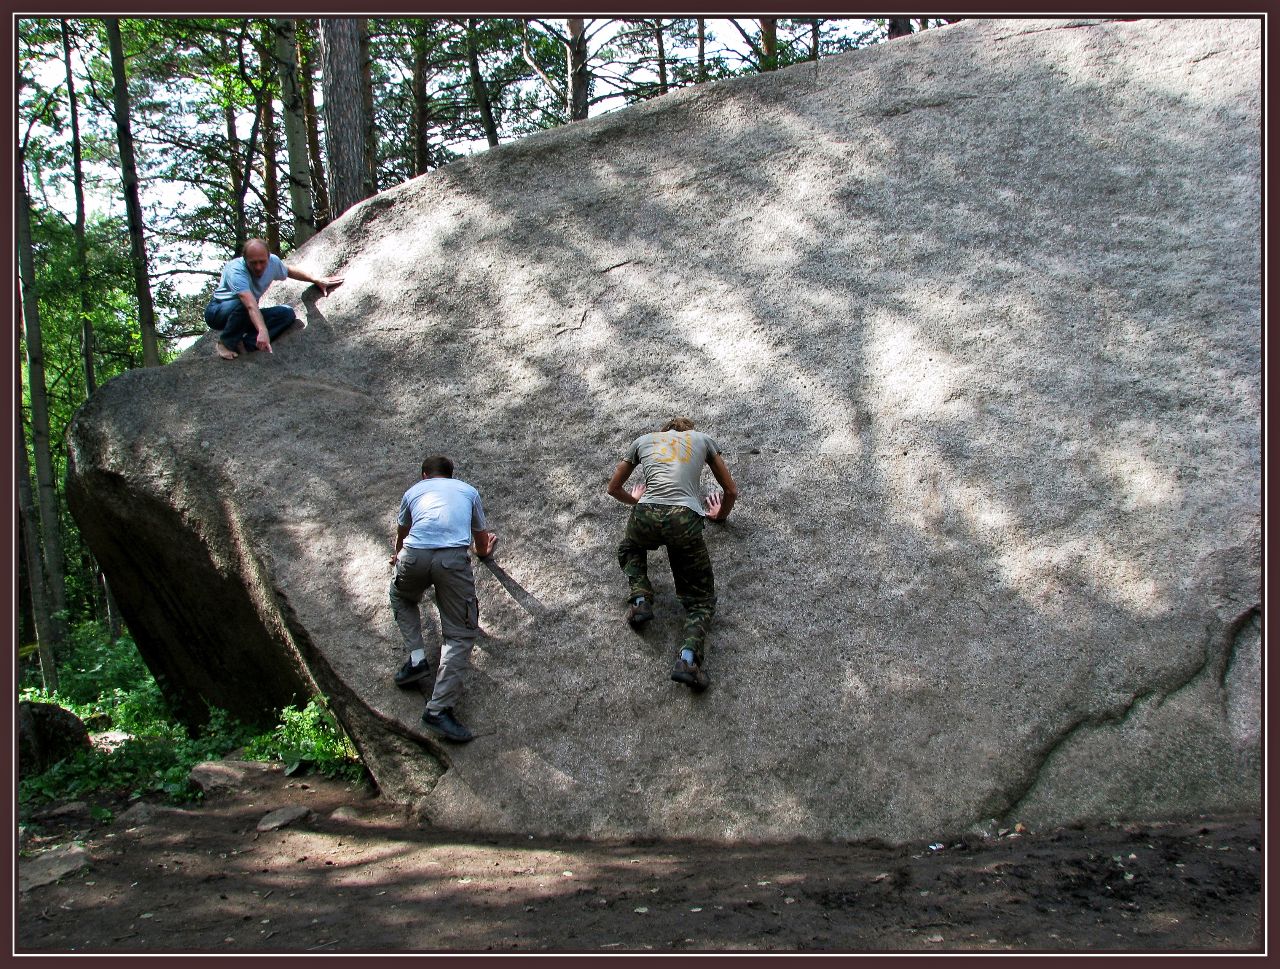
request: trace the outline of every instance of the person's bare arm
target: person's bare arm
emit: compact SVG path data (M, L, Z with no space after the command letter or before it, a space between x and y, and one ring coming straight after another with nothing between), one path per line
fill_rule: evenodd
M643 482L635 488L629 490L624 487L627 480L635 469L635 465L624 460L619 462L607 486L607 493L612 497L625 504L634 505L638 503L640 497L643 493Z
M241 301L245 307L249 317L258 333L256 345L259 350L273 352L267 327L261 313L257 300L251 291L243 291L238 294Z
M715 454L708 462L711 468L713 475L723 490L723 494L713 496L706 501L710 520L721 523L727 519L736 501L738 493L735 481L721 455Z
M395 550L390 560L390 564L394 566L397 562L398 556L403 546L404 539L406 538L410 530L411 526L407 525L398 525L397 530L397 537Z
M340 285L343 281L343 277L316 277L301 269L294 267L286 267L288 276L293 279L312 283L318 287L324 296L328 296L328 289Z
M487 559L492 555L497 541L496 533L488 530L473 530L472 534L473 538L474 546L477 557L481 559Z

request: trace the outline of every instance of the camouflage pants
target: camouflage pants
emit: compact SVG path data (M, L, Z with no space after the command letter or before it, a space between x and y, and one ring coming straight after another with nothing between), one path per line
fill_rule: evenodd
M702 534L704 526L703 517L688 507L674 505L638 504L631 511L624 538L618 549L619 564L630 582L630 598L643 595L652 600L654 593L648 576L647 552L666 545L677 596L686 614L682 647L693 650L697 663L702 664L704 642L716 605L712 564Z

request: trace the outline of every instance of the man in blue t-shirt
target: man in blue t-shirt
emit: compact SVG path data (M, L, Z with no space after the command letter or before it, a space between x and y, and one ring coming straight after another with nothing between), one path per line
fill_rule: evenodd
M205 310L205 320L210 329L222 331L215 345L220 358L230 360L236 358L238 349L272 351L271 342L296 322L296 314L290 306L260 307L259 301L273 281L291 278L314 283L326 297L329 289L342 283L342 277L315 277L297 268L285 266L278 256L270 253L265 241L254 238L245 243L243 256L227 261L222 270L220 280Z
M461 696L463 674L469 669L472 647L479 632L477 595L467 548L474 542L477 555L482 559L491 556L497 537L487 529L482 501L476 488L453 477L453 462L444 455L429 455L422 463L422 479L406 491L399 507L396 550L390 561L396 570L388 592L393 612L410 657L395 677L396 684L405 688L432 675L422 634L419 604L427 589L434 587L443 638L433 692L421 717L426 730L451 742L467 742L474 735L454 717L453 706Z

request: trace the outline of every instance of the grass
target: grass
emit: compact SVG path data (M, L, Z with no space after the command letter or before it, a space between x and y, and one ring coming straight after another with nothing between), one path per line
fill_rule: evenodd
M200 800L201 790L188 779L195 764L220 758L241 747L245 759L285 762L287 774L310 768L329 776L357 780L365 771L352 744L321 696L301 707L289 706L280 711L280 724L263 734L231 718L225 711L211 708L208 722L195 736L173 718L156 683L127 634L113 642L99 623L83 623L71 631L59 657L59 690L51 694L29 682L20 689L19 700L54 704L72 712L95 731L115 730L127 733L129 738L110 751L95 747L66 758L41 774L23 779L18 786L20 816L47 804L66 800L151 798L179 805Z

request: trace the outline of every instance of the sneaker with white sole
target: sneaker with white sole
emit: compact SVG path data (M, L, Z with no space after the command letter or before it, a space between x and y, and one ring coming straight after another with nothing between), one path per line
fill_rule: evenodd
M415 664L410 660L406 661L399 671L394 675L394 682L398 687L405 688L431 676L432 671L428 662L425 658L419 663Z

